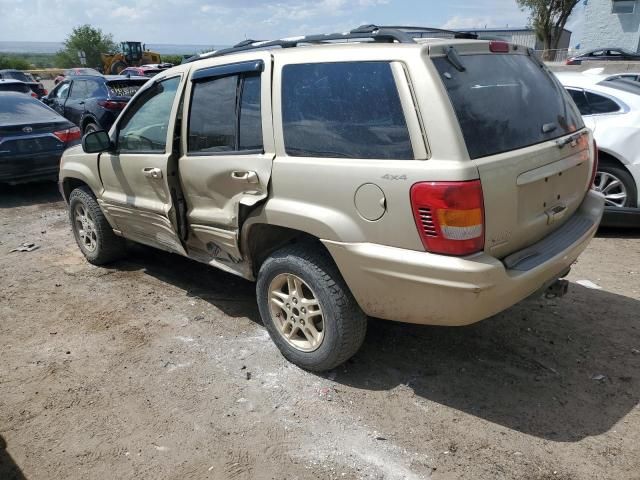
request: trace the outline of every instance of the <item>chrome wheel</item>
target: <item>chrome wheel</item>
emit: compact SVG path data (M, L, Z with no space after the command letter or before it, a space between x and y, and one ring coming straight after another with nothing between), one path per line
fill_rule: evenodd
M279 274L271 282L269 288L269 308L272 319L282 337L292 346L298 350L305 352L312 352L319 348L324 338L324 319L321 307L311 288L300 278L292 274Z
M605 197L605 206L623 207L626 205L628 193L626 188L621 179L608 172L598 171L594 181L594 186L597 191L602 193Z
M94 219L86 207L83 203L78 203L75 208L74 213L74 226L81 244L84 249L89 252L95 251L97 247L97 234Z

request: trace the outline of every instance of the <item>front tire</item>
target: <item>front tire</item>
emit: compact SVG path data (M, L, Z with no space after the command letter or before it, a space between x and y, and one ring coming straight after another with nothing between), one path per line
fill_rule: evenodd
M114 261L124 256L126 249L124 238L115 235L92 193L88 187L79 187L72 191L69 198L69 214L73 233L80 250L88 261L95 265L103 265Z
M367 319L352 295L330 256L312 244L297 244L280 249L271 255L260 268L256 289L259 309L264 324L274 342L285 358L302 368L311 371L327 371L345 362L359 350L365 338Z

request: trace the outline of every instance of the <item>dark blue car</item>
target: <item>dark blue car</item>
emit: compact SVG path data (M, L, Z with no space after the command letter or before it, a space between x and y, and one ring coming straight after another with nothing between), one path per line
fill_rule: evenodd
M35 180L57 179L60 159L64 150L80 141L81 133L78 127L36 99L22 93L10 92L0 92L0 183L8 183L12 184Z
M58 84L42 101L48 105L80 128L83 134L98 130L109 130L119 114L139 88L150 79L143 77L108 76L77 76L69 77Z

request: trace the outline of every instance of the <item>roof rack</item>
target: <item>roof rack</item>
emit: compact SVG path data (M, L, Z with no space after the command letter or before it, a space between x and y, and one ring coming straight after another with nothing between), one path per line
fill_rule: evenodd
M185 63L191 62L202 59L213 58L241 52L264 49L273 47L288 48L296 47L302 44L319 44L339 41L360 40L368 40L376 42L399 43L407 44L416 42L415 38L425 36L430 32L441 35L445 34L457 38L478 39L476 34L464 32L457 32L435 28L406 26L389 26L363 25L345 33L322 34L294 37L276 40L259 40L247 39L231 47L189 58Z

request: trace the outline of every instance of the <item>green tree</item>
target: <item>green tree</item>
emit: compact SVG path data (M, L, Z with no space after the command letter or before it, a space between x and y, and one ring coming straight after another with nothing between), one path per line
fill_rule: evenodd
M27 70L32 68L32 65L27 61L21 58L17 58L12 56L0 55L0 69L10 69Z
M64 43L64 48L56 53L56 62L57 66L65 68L79 66L80 62L78 55L78 51L84 51L86 55L87 66L92 67L98 67L102 65L100 54L115 51L117 47L111 34L104 33L99 28L95 28L90 25L86 24L81 26L75 27Z
M557 49L564 28L573 10L580 0L516 0L521 9L529 11L529 20L531 25L534 29L539 40L543 42L543 60L552 60L555 52L549 51Z

